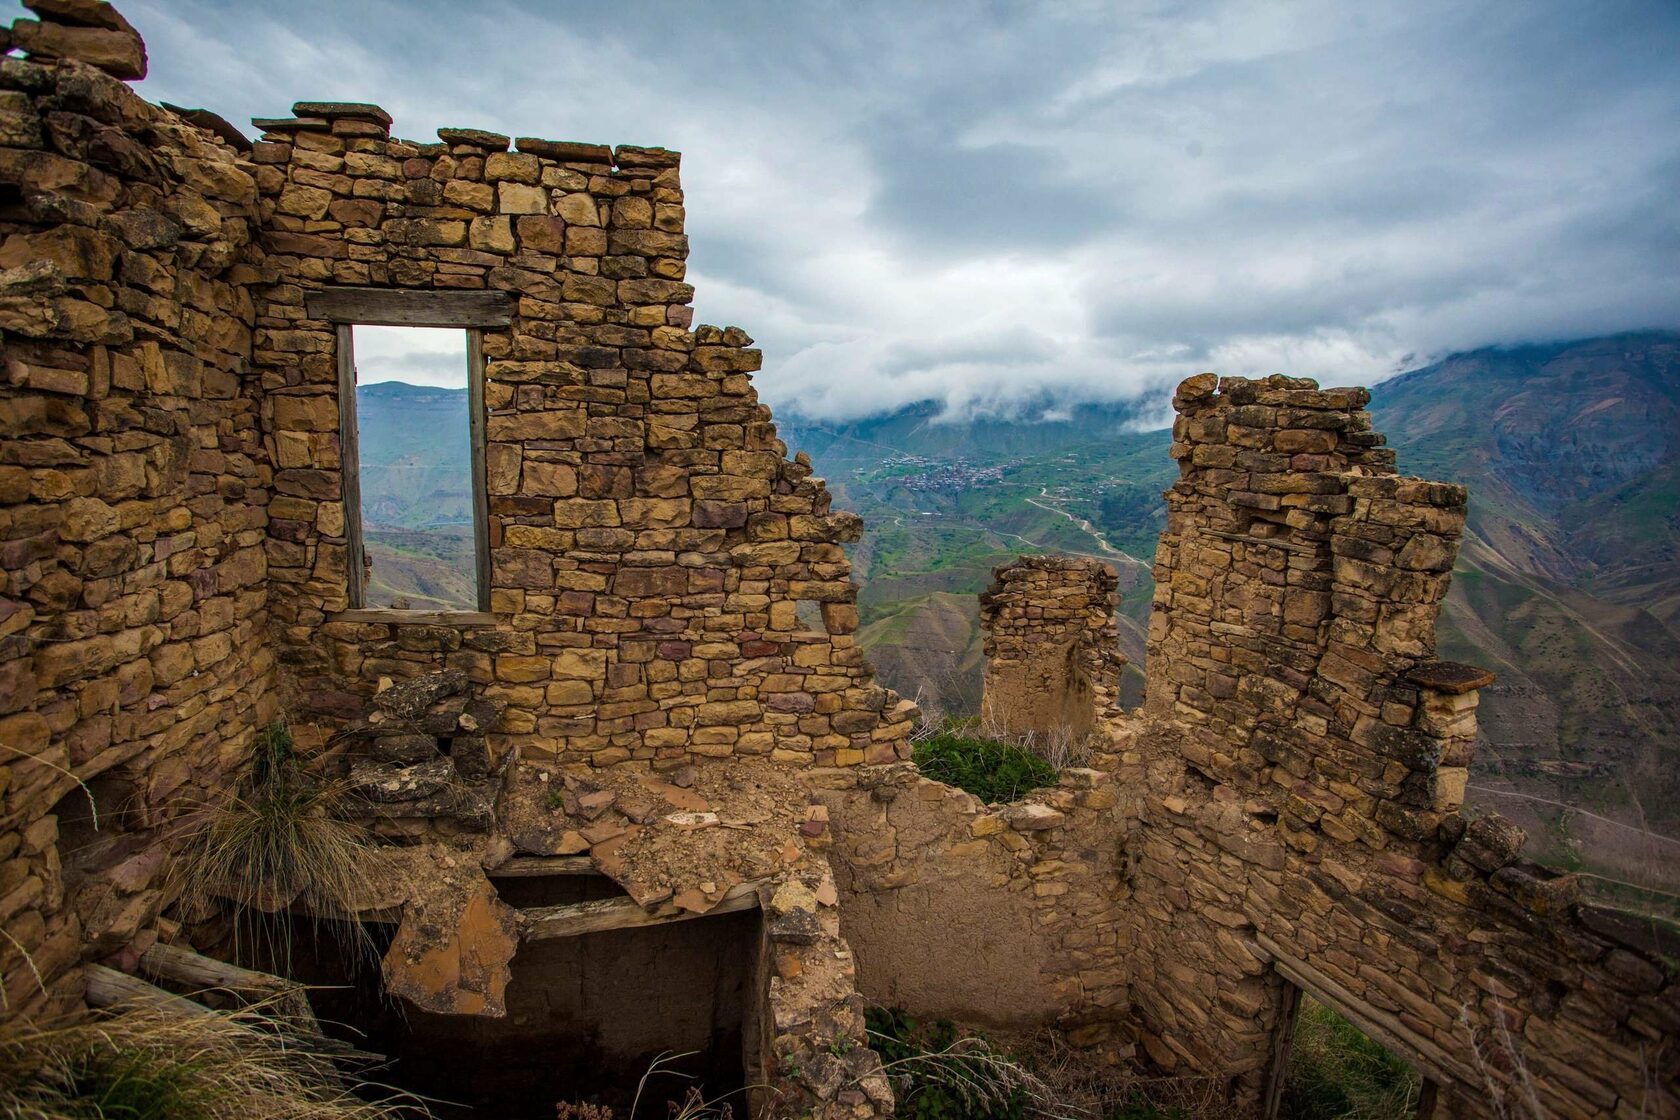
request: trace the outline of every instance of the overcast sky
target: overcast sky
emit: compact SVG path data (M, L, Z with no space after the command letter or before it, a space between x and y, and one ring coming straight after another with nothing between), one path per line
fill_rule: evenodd
M125 0L119 5L148 39L153 76L139 86L150 99L212 107L242 125L304 99L374 100L394 114L397 135L429 141L438 126L477 126L514 134L682 149L698 321L744 326L766 351L760 390L773 405L835 419L935 398L958 410L1155 394L1189 372L1309 374L1340 383L1372 381L1454 349L1680 324L1680 10L1675 0L1295 3L508 3Z

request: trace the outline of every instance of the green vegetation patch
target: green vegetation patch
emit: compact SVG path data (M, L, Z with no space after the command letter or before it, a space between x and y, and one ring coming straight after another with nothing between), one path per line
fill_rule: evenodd
M977 737L973 733L975 721L951 722L934 735L916 745L912 759L928 778L961 788L988 803L1014 801L1033 789L1056 784L1057 771L1040 757L1022 748L1000 740Z
M902 1009L870 1008L865 1011L869 1045L879 1055L897 1096L896 1115L902 1120L1024 1120L1028 1105L1027 1076L1011 1059L997 1053L982 1036L958 1030L949 1020L922 1021Z
M1362 1033L1357 1027L1331 1009L1303 995L1280 1114L1287 1120L1413 1120L1422 1081L1408 1064Z

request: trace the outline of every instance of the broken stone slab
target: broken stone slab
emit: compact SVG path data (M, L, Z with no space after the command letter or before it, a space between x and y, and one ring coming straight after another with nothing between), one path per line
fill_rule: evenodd
M102 28L138 35L137 31L113 5L103 0L24 0L24 7L35 13L45 21L76 26Z
M451 820L461 829L473 832L486 832L495 825L495 805L501 784L494 778L475 782L452 781L433 795L413 800L367 803L367 815L380 820Z
M820 921L812 910L794 909L775 918L769 923L768 934L771 940L779 944L814 944L825 937Z
M439 1014L504 1016L504 993L511 976L510 963L519 946L517 912L501 902L488 878L484 878L463 898L451 897L406 908L399 928L382 962L386 989L424 1010Z
M390 114L377 105L369 103L335 102L316 102L302 101L294 104L291 109L295 116L323 118L330 121L341 118L373 121L388 130L394 121Z
M1404 675L1405 680L1422 688L1454 695L1462 694L1491 685L1497 678L1492 671L1463 663L1446 661L1433 661L1419 664Z
M53 22L19 20L12 25L12 47L26 51L32 57L73 60L85 63L122 80L138 80L146 77L148 61L143 40L133 32L93 26L75 26Z
M216 136L238 151L246 153L253 151L254 145L238 128L221 116L207 109L183 107L166 102L160 102L162 107L175 113L190 124Z
M445 143L451 145L463 144L481 148L491 151L506 151L511 143L508 136L480 129L443 127L436 130L438 137Z
M385 764L409 765L432 761L440 755L440 748L435 738L421 734L399 733L377 736L368 744L367 754L370 759Z
M492 769L492 760L486 738L482 735L456 735L450 739L449 755L455 765L456 770L462 777L471 779L487 777Z
M373 705L379 710L404 719L421 722L428 708L442 698L464 692L468 686L466 672L458 669L450 669L414 677L393 684L373 697Z
M276 133L304 131L331 132L331 122L321 118L252 118L252 126L264 133Z
M658 147L649 148L630 145L619 145L613 151L613 159L618 166L626 168L639 168L662 169L679 167L682 153Z
M564 162L594 163L611 165L613 161L612 150L606 145L548 140L534 137L519 137L514 144L518 151Z
M1010 807L1003 814L1011 827L1018 831L1034 831L1058 828L1066 823L1066 814L1043 804L1028 803Z
M428 761L406 766L393 766L368 760L356 760L351 763L350 777L360 793L373 801L384 803L407 802L429 797L441 791L454 778L454 765L447 756L440 756Z
M1491 813L1468 823L1462 838L1454 849L1454 854L1487 873L1496 871L1515 860L1526 839L1526 834L1520 826L1496 813Z

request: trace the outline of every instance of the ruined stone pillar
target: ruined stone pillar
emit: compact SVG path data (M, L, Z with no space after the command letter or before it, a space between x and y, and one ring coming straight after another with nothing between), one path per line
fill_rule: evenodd
M1030 556L994 570L994 583L979 597L985 658L981 716L1010 735L1064 736L1075 742L1090 733L1099 715L1117 704L1120 673L1126 659L1117 651L1118 633L1114 619L1118 578L1113 566L1095 559L1064 556Z

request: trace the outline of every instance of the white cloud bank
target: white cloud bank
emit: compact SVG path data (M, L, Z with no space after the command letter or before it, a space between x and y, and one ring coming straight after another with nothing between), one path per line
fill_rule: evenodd
M1340 383L1373 381L1447 350L1680 323L1680 8L1668 0L1463 5L1439 0L1338 3L789 4L649 2L614 4L132 0L121 5L152 48L148 97L215 108L231 118L283 114L296 99L377 100L396 116L398 134L425 139L442 124L558 138L660 144L683 150L699 320L743 325L766 350L760 389L776 407L837 420L934 398L959 413L1032 401L1116 400L1157 393L1188 372L1309 374Z

